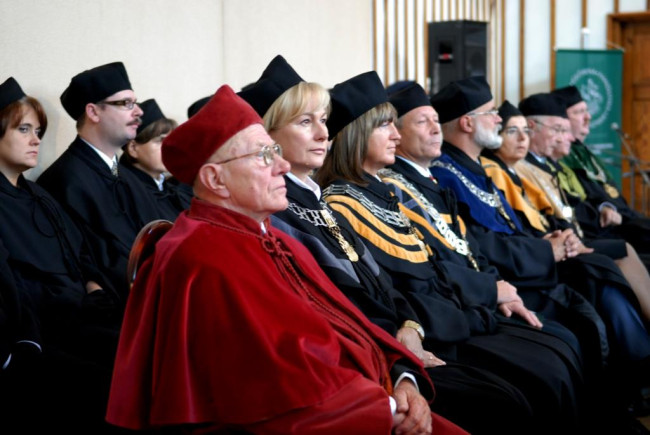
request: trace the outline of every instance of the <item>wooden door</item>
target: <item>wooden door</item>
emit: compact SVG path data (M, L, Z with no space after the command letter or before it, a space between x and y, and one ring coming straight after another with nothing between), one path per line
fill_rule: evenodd
M644 168L650 169L650 12L608 14L608 40L612 46L624 49L623 62L622 130L629 136L628 143L635 156L644 162ZM634 204L634 208L647 214L650 207L650 188L644 187L642 178L639 173L633 178L623 178L623 191L628 201ZM624 161L623 172L631 172L629 162ZM623 144L621 148L624 155L629 155ZM636 180L632 190L631 179ZM630 196L634 191L634 199Z

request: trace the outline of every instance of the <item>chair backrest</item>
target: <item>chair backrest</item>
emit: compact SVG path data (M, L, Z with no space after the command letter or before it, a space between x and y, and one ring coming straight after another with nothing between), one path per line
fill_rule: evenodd
M171 221L160 219L149 222L141 229L135 239L131 249L127 265L127 280L131 286L134 282L139 268L142 264L154 251L156 242L168 231L172 228L173 224Z

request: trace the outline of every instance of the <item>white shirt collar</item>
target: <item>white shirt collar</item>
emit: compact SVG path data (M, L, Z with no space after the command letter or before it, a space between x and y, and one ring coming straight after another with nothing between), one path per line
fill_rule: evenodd
M540 156L531 151L529 151L533 157L541 163L546 163L547 160L546 157Z
M157 186L159 191L163 191L164 189L165 174L159 174L161 175L157 178L153 178L153 179Z
M93 150L98 154L107 165L111 170L115 161L116 164L117 162L117 156L115 155L111 158L94 146L84 139L82 137L81 140L85 143Z
M309 190L313 192L317 199L320 200L321 196L321 190L318 184L313 181L310 177L307 177L307 181L305 183L295 175L290 172L286 174L290 179L298 185Z
M395 156L398 158L407 163L415 169L418 173L424 177L428 178L432 177L430 171L415 163L401 156Z

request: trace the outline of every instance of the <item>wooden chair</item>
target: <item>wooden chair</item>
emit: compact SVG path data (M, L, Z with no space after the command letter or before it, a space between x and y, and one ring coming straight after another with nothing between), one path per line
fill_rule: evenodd
M146 259L151 256L154 250L156 242L168 231L172 228L173 224L171 221L160 219L149 222L141 229L135 239L130 252L127 267L127 279L130 285L133 285L139 268Z

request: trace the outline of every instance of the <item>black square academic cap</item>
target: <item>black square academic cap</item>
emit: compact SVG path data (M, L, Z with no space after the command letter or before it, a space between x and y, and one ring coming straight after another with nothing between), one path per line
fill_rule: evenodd
M566 107L564 99L560 96L549 93L538 93L529 96L519 102L518 107L521 112L526 116L533 116L537 115L546 116L555 116L567 118Z
M330 140L334 138L342 129L369 110L383 103L388 102L388 98L383 85L379 77L375 71L370 71L358 75L336 85L330 90L331 100L331 112L327 122Z
M138 126L137 133L138 134L148 126L153 123L161 119L164 119L165 117L157 103L154 99L149 99L138 104L143 112L141 119L142 123Z
M9 77L5 82L0 85L0 111L6 107L10 104L23 98L25 94L18 83L13 77Z
M492 100L492 94L489 85L484 76L474 76L449 83L438 92L431 97L431 103L437 112L439 116L440 123L445 123L469 113L484 104Z
M209 95L209 96L204 97L196 101L189 106L187 110L187 115L188 119L192 117L195 114L211 99L213 95Z
M399 117L418 107L425 106L431 106L429 98L423 88L418 83L412 82L407 86L395 92L389 94L389 100L396 109Z
M399 80L386 87L386 91L389 96L392 94L397 92L407 87L408 87L416 82L412 80Z
M269 64L256 82L248 85L237 94L250 104L262 118L275 100L287 90L299 83L304 81L281 55L277 55Z
M73 119L77 120L83 114L88 103L97 103L118 92L125 90L133 90L125 68L122 62L114 62L83 71L72 78L70 84L60 97L61 102L65 110Z
M498 109L498 113L500 118L502 118L502 125L505 126L510 118L514 116L523 116L523 113L515 106L507 100L505 100Z
M551 92L553 94L562 97L565 101L567 108L572 106L580 102L584 101L580 92L576 86L572 85L556 89Z

